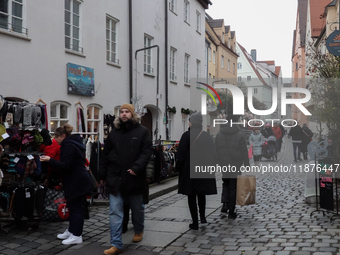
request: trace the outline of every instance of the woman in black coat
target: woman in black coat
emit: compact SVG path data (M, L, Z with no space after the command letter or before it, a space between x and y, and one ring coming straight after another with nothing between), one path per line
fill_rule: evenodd
M66 123L64 126L56 129L55 134L55 140L61 145L60 150L60 162L48 156L39 157L42 162L47 162L54 167L60 169L62 177L62 182L66 200L67 207L69 211L69 227L64 233L56 235L59 239L63 239L62 243L66 245L82 243L82 234L84 221L84 217L82 207L84 196L91 193L92 187L92 181L90 176L85 167L85 152L86 148L83 144L79 135L71 135L73 127Z
M215 175L214 173L204 172L206 168L203 166L216 166L214 145L212 139L208 133L202 130L202 116L200 112L190 115L189 124L190 128L181 137L177 152L177 157L176 168L178 169L179 175L178 193L183 194L188 196L188 204L193 223L189 225L189 228L198 230L198 216L196 199L198 200L198 204L201 223L206 223L205 212L206 200L205 195L217 194ZM202 172L197 172L199 168Z

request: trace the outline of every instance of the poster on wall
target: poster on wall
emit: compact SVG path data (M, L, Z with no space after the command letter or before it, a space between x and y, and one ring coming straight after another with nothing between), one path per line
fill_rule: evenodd
M67 64L67 68L68 88L68 94L72 94L88 96L94 96L94 69L92 68L81 66L76 64L68 63Z

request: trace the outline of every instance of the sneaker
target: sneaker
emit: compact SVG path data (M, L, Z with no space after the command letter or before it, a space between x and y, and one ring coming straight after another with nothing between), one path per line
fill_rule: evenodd
M112 247L106 250L104 250L103 254L108 255L113 255L123 253L123 250L116 248L118 247L113 246Z
M57 238L60 239L64 240L69 238L71 234L68 230L67 228L66 231L64 233L60 234L57 235Z
M82 237L83 236L75 236L72 234L71 234L68 239L63 240L62 243L62 244L67 245L74 244L78 244L83 242Z
M135 233L133 237L133 242L138 242L142 241L143 232L139 234L137 234Z

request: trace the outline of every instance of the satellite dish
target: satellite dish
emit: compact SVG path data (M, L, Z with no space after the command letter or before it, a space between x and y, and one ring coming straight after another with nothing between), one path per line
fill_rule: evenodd
M207 111L209 112L213 112L217 110L217 107L213 101L214 100L209 99L211 100L207 100Z

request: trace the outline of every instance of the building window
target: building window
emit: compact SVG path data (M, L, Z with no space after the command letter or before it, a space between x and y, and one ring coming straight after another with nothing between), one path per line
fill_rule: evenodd
M214 52L213 50L213 64L215 64L216 54L215 50Z
M170 138L171 138L172 130L172 122L174 115L173 113L169 112L168 115L168 133Z
M184 68L184 82L185 84L189 84L190 83L189 76L189 61L190 55L186 54L185 53Z
M188 0L184 0L184 21L188 23L189 23L190 15L190 2Z
M239 62L236 64L238 65L238 69L242 69L242 64L243 63Z
M296 70L298 70L298 63L296 63Z
M233 63L233 74L235 74L235 63Z
M222 54L221 61L221 67L224 68L224 56Z
M227 67L228 72L230 72L230 60L228 58Z
M211 84L212 84L212 76L210 72L209 74L208 83Z
M187 127L188 123L187 116L186 114L182 114L182 120L183 132L187 131Z
M197 76L197 81L199 79L200 75L200 69L201 61L197 59L196 62Z
M170 80L175 81L177 80L176 71L176 58L177 50L175 48L171 47L170 50Z
M87 107L87 131L90 132L99 132L100 128L101 114L100 115L101 110L99 107L90 105L90 106Z
M256 88L254 88L254 94L257 94L258 93L258 89Z
M152 61L151 62L152 57L151 53L151 49L146 49L148 50L144 50L144 72L149 74L153 74ZM144 47L148 47L152 46L153 38L150 36L145 34L144 37Z
M240 76L239 75L237 81L240 82L242 81L242 77Z
M196 31L200 33L201 31L201 15L197 10L196 12Z
M210 48L208 48L208 58L210 62L211 60L211 53L212 49Z
M178 0L170 0L169 4L169 8L172 12L176 12L176 1Z
M231 45L231 40L232 39L228 38L228 45L229 49Z
M49 129L53 132L59 127L69 122L69 105L65 103L57 102L52 102L51 104L50 111L51 129Z
M81 13L80 7L81 9L81 4L79 1L75 0L65 0L65 48L67 49L71 49L71 50L83 53L83 50L81 46L81 29L80 25Z
M24 4L23 0L0 0L0 29L3 29L27 35L27 29L23 27L25 23L24 14Z
M106 60L113 63L119 64L118 56L117 51L117 32L118 20L115 19L109 16L106 16Z
M247 76L247 81L251 81L251 76Z

